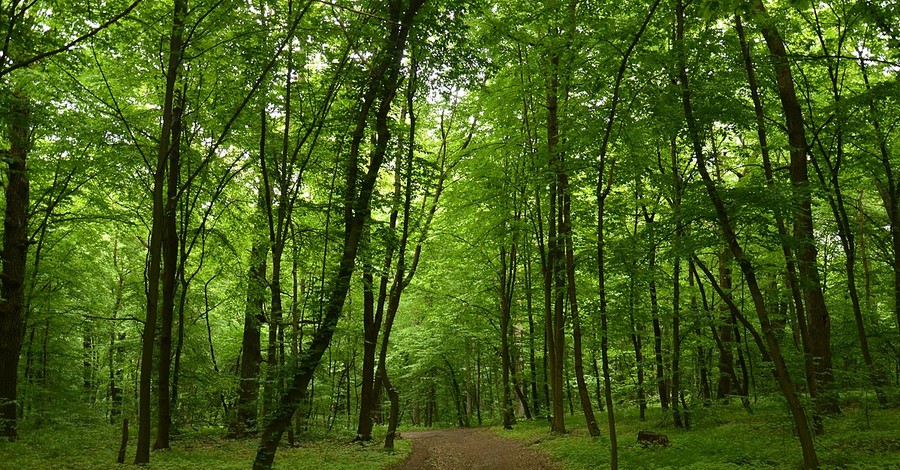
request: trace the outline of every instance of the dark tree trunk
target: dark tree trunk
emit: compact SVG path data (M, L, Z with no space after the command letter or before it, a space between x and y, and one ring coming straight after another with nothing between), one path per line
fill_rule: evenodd
M235 437L241 437L247 434L254 434L257 429L257 419L260 365L262 361L261 350L261 321L264 317L266 281L266 268L269 245L264 239L255 240L251 250L247 280L247 288L240 362L240 381L238 387L238 399L236 405L236 415L230 424L229 435ZM266 150L266 111L262 110L261 117L260 156L264 155ZM262 189L259 197L261 205L265 198Z
M878 178L878 188L889 223L891 238L891 245L892 257L890 261L894 276L894 309L898 330L900 332L900 183L896 179L894 173L896 166L892 161L887 139L881 123L880 112L874 99L869 100L870 117L878 142L880 162L884 170L883 179ZM864 254L863 259L866 272L866 295L868 300L870 289L870 270L868 266L868 260ZM861 58L860 64L865 85L867 90L871 89L865 63ZM862 224L862 211L860 211L860 224ZM900 363L900 355L898 355L898 363Z
M629 317L630 335L635 356L635 366L637 369L637 397L639 408L639 421L646 421L646 410L647 406L646 393L644 386L644 373L642 345L642 337L635 320L634 306L637 301L636 294L635 277L633 274L629 282L630 305L628 311Z
M654 345L655 367L657 386L661 408L667 410L669 406L668 382L664 370L664 364L662 350L662 339L663 335L659 315L659 305L656 280L656 250L655 243L650 254L649 264L651 273L653 273L649 282L649 289L651 305L652 326L654 333Z
M515 283L516 246L514 241L508 257L505 245L500 247L500 271L499 275L500 287L500 306L501 362L503 395L501 405L503 417L503 429L512 429L512 425L515 424L515 414L512 401L510 386L511 361L510 354L510 321L513 298L513 290Z
M565 276L562 243L557 237L558 223L558 190L556 179L550 183L548 225L548 253L545 278L546 323L548 347L550 354L550 382L552 410L551 421L551 432L565 434L564 407L563 401L564 389L563 372L565 351L564 344L564 321L563 306L565 291ZM558 99L559 79L558 75L559 59L557 55L551 54L552 69L551 81L547 91L546 104L548 112L547 121L547 139L551 167L557 165L559 140Z
M600 431L593 410L589 391L584 376L584 371L582 345L582 335L578 307L575 274L575 267L574 244L572 239L571 200L568 187L568 176L562 156L560 156L558 181L562 202L560 222L560 235L564 241L567 290L570 312L572 319L574 366L574 370L582 411L585 417L589 433L593 437L600 436Z
M399 414L400 410L399 403L399 392L391 383L387 374L386 371L381 376L383 384L388 394L390 402L390 412L387 433L386 431L384 448L390 450L394 449L394 443L396 435L396 430L399 423Z
M183 266L178 263L179 243L176 212L178 207L180 168L181 117L184 103L180 103L173 110L171 145L168 157L168 170L167 195L162 246L163 269L162 276L162 303L160 313L161 324L158 375L158 415L156 440L153 445L154 449L170 449L169 439L172 421L170 392L172 355L172 336L176 291L176 283L179 268Z
M673 311L672 326L671 393L671 403L674 425L678 428L684 427L680 405L680 383L681 373L680 369L681 335L680 331L681 311L680 287L681 281L681 258L679 254L681 240L684 230L680 217L680 208L682 185L680 170L677 161L677 151L675 139L673 136L670 143L671 161L671 169L673 177L673 194L672 205L676 220L676 225L673 243L673 249L676 253L672 262L672 307Z
M610 446L610 470L618 470L618 450L609 365L608 342L608 319L607 310L606 287L604 221L606 199L610 192L613 180L612 176L614 165L614 160L608 161L607 153L613 130L619 100L620 89L628 64L629 59L657 8L661 0L656 0L649 9L646 17L623 55L616 76L611 102L609 115L600 148L598 171L596 188L597 212L597 260L599 305L601 325L601 356L605 388ZM607 176L607 164L610 168Z
M25 325L24 311L25 297L25 267L27 262L29 185L26 161L31 144L31 117L32 105L20 89L9 94L10 102L9 111L5 118L10 149L1 153L8 164L4 191L6 202L4 221L2 261L0 311L0 433L11 442L18 438L17 426L18 398L17 394L19 358Z
M887 380L876 370L869 346L856 281L857 246L840 183L840 172L845 161L844 138L845 117L837 112L838 119L835 123L835 136L833 142L834 153L833 158L817 133L812 139L817 143L828 171L824 171L817 155L813 154L811 159L822 187L827 189L828 201L834 217L845 258L846 280L861 350L866 367L867 377L875 390L878 399L882 406L888 404L884 390ZM836 110L842 108L842 78L839 79L840 59L836 58L826 61ZM822 26L818 15L816 15L816 32L823 50L827 56L834 56L828 49L822 33ZM837 47L839 54L846 37L840 35Z
M82 356L83 388L85 400L89 403L93 402L94 392L94 346L93 329L89 320L85 325L85 329L82 340Z
M368 441L372 439L372 431L374 423L375 402L374 397L377 342L378 332L380 326L375 319L375 300L372 288L374 279L370 267L366 266L363 273L364 298L363 305L364 344L362 369L361 373L360 408L356 441Z
M526 305L529 327L529 357L530 377L529 382L531 394L533 416L540 416L540 400L538 390L537 367L535 349L535 325L533 311L533 307L531 257L526 255L525 262L525 283Z
M782 240L782 252L785 259L787 282L792 297L797 327L801 341L804 354L805 375L809 394L814 399L818 396L815 375L815 369L813 361L813 353L806 312L798 278L796 264L790 240L790 235L780 211L776 209L773 213L778 233ZM770 189L774 189L774 174L769 154L769 148L767 139L766 120L758 88L758 84L751 54L740 16L735 15L735 27L739 37L745 67L757 122L757 131L767 184Z
M738 389L734 364L733 348L735 347L733 333L735 325L733 316L724 304L720 309L717 335L719 340L720 350L718 364L719 376L716 391L716 399L725 400ZM731 270L728 264L730 260L729 251L721 250L718 258L719 270L719 283L723 290L728 291L732 288Z
M172 150L172 138L175 115L175 88L182 62L184 22L187 10L187 0L175 0L173 8L173 20L169 46L162 120L153 185L153 208L146 276L147 286L147 310L142 341L139 399L139 423L135 464L149 463L149 457L151 430L151 382L155 337L159 302L163 239L166 232L166 202L164 198L164 189L166 181L166 166Z
M110 416L110 424L115 424L122 413L123 391L122 384L124 373L125 345L126 333L118 331L117 319L122 306L124 289L124 275L119 264L118 245L118 239L115 239L113 250L113 264L117 274L116 285L113 291L114 305L111 314L113 324L109 340L109 362L108 366L109 382ZM124 464L124 452L121 456Z

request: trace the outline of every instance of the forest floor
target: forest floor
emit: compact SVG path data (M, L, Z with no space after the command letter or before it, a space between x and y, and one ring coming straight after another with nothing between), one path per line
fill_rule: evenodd
M753 414L747 413L736 399L727 404L713 403L706 406L698 402L691 407L691 429L675 429L670 412L662 412L656 403L647 408L646 420L641 422L634 407L618 405L616 419L619 467L623 469L682 470L799 470L802 466L802 458L799 445L786 407L778 397L761 397L752 401ZM882 409L870 394L866 397L856 393L844 393L843 398L843 412L839 415L825 418L826 435L816 436L816 448L823 470L900 470L900 408ZM605 412L597 412L596 416L601 429L601 437L589 437L584 418L576 412L572 414L566 414L566 435L551 435L547 420L521 420L509 431L497 425L490 428L493 433L546 453L555 462L566 470L609 470L610 448L609 433ZM651 445L646 447L636 443L638 430L651 430L667 435L670 442L668 446Z
M403 432L402 437L412 443L412 454L403 464L390 468L394 470L449 470L453 469L530 470L557 469L562 467L550 460L546 453L521 442L498 436L483 428L452 428L435 430Z

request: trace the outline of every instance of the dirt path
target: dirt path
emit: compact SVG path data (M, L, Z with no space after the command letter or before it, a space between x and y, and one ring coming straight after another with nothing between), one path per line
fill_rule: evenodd
M464 469L505 470L555 470L561 467L552 462L545 454L534 448L522 443L500 437L485 429L470 429L459 428L450 429L404 432L401 437L412 442L412 452L407 461L392 470L460 470Z

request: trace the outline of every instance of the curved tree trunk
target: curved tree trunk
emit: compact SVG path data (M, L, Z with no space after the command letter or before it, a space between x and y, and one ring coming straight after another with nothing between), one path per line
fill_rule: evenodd
M377 177L385 156L390 137L388 126L388 117L399 82L399 72L411 23L426 0L411 0L405 9L402 1L392 0L389 7L389 15L392 20L384 52L372 73L356 118L347 164L344 206L344 242L339 267L331 281L326 311L310 345L306 348L299 359L294 377L282 396L262 434L259 448L253 466L254 470L271 469L278 444L300 401L305 395L314 373L331 341L348 293L363 229L369 217L370 205ZM364 175L359 176L360 151L372 106L378 106L375 116L376 138Z

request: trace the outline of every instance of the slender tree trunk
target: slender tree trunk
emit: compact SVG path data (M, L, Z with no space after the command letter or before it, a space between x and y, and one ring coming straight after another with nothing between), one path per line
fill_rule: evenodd
M698 162L698 168L709 198L713 204L727 243L734 257L738 262L744 275L753 300L766 341L766 347L775 367L775 372L782 394L788 402L788 407L792 415L801 446L805 469L817 469L819 464L805 411L801 403L791 380L774 331L771 325L763 296L756 279L755 271L739 245L730 219L717 189L706 167L707 163L703 150L703 143L697 130L691 103L691 91L688 80L686 58L684 47L684 6L681 0L676 0L676 47L678 59L678 74L685 117L693 149L693 153Z
M500 271L499 275L500 287L500 306L501 362L503 395L501 404L503 416L503 429L512 429L512 425L516 423L510 388L510 373L511 367L509 339L510 333L511 304L513 300L513 289L515 282L515 244L513 244L508 259L505 245L500 247Z
M178 271L180 266L178 262L179 244L176 211L178 207L180 164L181 119L183 107L182 103L176 105L173 111L171 146L168 157L168 179L162 247L163 268L162 277L162 303L160 313L161 324L158 375L158 413L156 440L153 445L154 450L170 448L169 440L172 421L171 414L171 397L170 392L172 356L172 332Z
M664 370L664 363L662 351L662 339L663 335L659 315L659 305L656 280L656 249L655 244L650 254L649 266L652 274L649 283L649 291L650 295L652 323L654 334L654 345L655 367L657 386L661 408L666 411L669 406L668 382Z
M125 332L118 332L119 327L116 321L121 310L124 290L124 275L119 264L118 237L114 240L113 255L113 264L116 271L116 284L113 290L114 305L111 314L113 322L109 340L109 362L108 366L109 382L108 392L110 401L110 424L116 424L116 420L122 415L122 405L123 395L122 383L124 372L122 361L124 361L124 348ZM124 450L121 457L124 464Z
M779 235L782 240L782 252L785 259L787 283L791 293L797 326L804 354L805 375L809 394L814 399L818 396L815 375L812 346L806 312L798 278L796 264L790 241L790 235L780 211L776 209L773 213ZM757 122L757 128L763 165L768 187L774 190L774 174L770 158L766 127L766 119L763 109L753 61L740 16L735 15L735 26L740 40L742 53Z
M618 451L614 409L612 394L611 379L609 360L609 330L607 308L605 273L605 250L604 227L605 201L606 197L598 191L598 234L597 238L598 250L598 277L601 325L601 357L604 385L604 394L606 405L611 453L610 468L614 470L618 468ZM600 179L604 175L601 170Z
M572 237L571 206L571 199L568 187L568 177L563 161L560 161L560 170L558 174L559 190L562 196L561 236L564 241L567 290L570 312L572 319L574 366L574 370L582 411L585 417L589 433L593 437L600 436L600 431L593 410L589 391L584 376L584 371L582 345L582 335L578 307L575 274L575 268L574 245Z
M550 358L550 387L552 395L551 400L552 405L551 432L562 434L566 432L564 417L564 356L565 352L564 315L563 308L565 293L565 276L563 250L563 244L558 233L562 209L559 204L560 194L557 181L553 178L548 196L549 203L548 226L548 275L545 280L552 294L548 302L552 312L547 321L549 348L551 349ZM551 54L552 67L551 80L546 94L548 147L551 169L559 164L559 110L558 103L559 81L559 57L555 54Z
M681 315L681 300L680 296L681 288L681 258L679 252L684 229L680 217L680 206L682 187L681 175L677 160L677 150L674 136L670 142L671 162L671 167L673 178L673 210L677 219L673 244L673 249L675 253L672 263L672 306L673 312L672 327L671 394L671 403L674 425L678 428L684 427L681 410L679 405L681 372L680 367L681 339L680 327Z
M338 269L331 282L328 301L322 321L311 342L298 362L293 379L282 396L263 433L253 468L257 470L270 469L280 440L300 400L304 396L314 373L325 351L330 343L342 311L355 267L355 261L363 229L369 216L370 205L378 173L384 159L390 137L388 126L388 117L399 80L399 70L411 23L426 0L411 0L404 10L404 4L398 0L392 0L389 7L390 29L382 58L371 74L362 104L358 111L347 164L344 212L344 245ZM377 110L375 118L376 138L365 173L359 182L358 177L361 146L369 118L370 110L377 101Z
M93 328L90 321L86 323L82 339L82 376L84 397L87 403L93 402L94 388L94 347Z
M629 282L629 306L628 311L629 317L630 335L635 355L635 366L637 369L637 397L639 408L639 421L646 421L646 410L647 406L646 393L644 387L644 374L642 344L641 334L635 321L635 316L634 307L637 302L635 277L633 274Z
M794 238L798 245L797 254L800 287L803 292L809 323L812 353L814 358L815 376L818 396L815 401L817 414L840 413L838 396L828 388L833 383L830 317L825 303L817 265L817 249L815 243L810 191L808 177L808 161L807 156L809 149L805 133L803 115L796 94L788 56L782 38L761 2L757 1L754 5L755 14L759 20L759 26L774 62L777 89L784 113L790 147L790 179L793 187L794 211ZM817 431L822 432L824 427L817 423Z
M135 464L149 463L151 428L151 378L160 290L160 276L162 260L162 248L166 222L166 205L164 197L166 167L172 148L172 134L175 115L175 88L182 62L183 46L184 19L187 12L187 0L175 0L173 8L173 24L170 38L162 119L153 187L153 208L146 277L147 281L147 311L142 339L142 345L139 399L139 420Z
M530 375L529 382L531 394L533 415L540 416L540 402L538 390L537 367L535 349L535 325L533 312L532 273L531 257L526 255L524 264L525 268L525 284L526 306L529 328L529 359Z
M725 400L737 390L736 383L736 375L734 367L734 361L733 348L735 347L733 334L734 328L734 319L726 305L720 308L718 327L718 337L721 344L718 365L719 377L716 389L716 399ZM729 291L732 287L731 270L728 264L730 260L728 248L720 251L718 256L719 266L719 283L723 290Z
M876 371L868 342L856 281L856 263L857 247L840 182L840 172L845 161L844 140L845 118L838 113L839 118L835 123L834 152L833 159L817 134L812 138L818 145L828 170L826 174L817 155L813 154L811 160L820 182L827 191L828 201L834 217L845 258L846 280L861 350L866 368L867 378L875 390L881 406L887 405L887 398L883 389L886 384L885 378ZM841 59L828 59L827 66L836 110L842 108L842 81L839 77ZM832 56L824 39L818 14L816 14L816 32L823 50L827 56ZM842 53L845 36L840 35L838 41L838 56Z
M879 155L884 171L883 179L879 179L878 188L889 223L891 238L891 245L892 257L890 262L894 275L894 309L898 330L900 332L900 183L896 179L894 173L896 166L892 161L887 138L882 126L878 106L874 99L869 100L870 117L878 140ZM871 89L865 62L860 58L860 65L865 85L867 91ZM868 300L870 289L870 279L867 258L864 254L863 259L866 270L866 291ZM898 364L900 364L900 351L898 351ZM859 221L862 225L862 210ZM860 206L862 199L860 195Z

